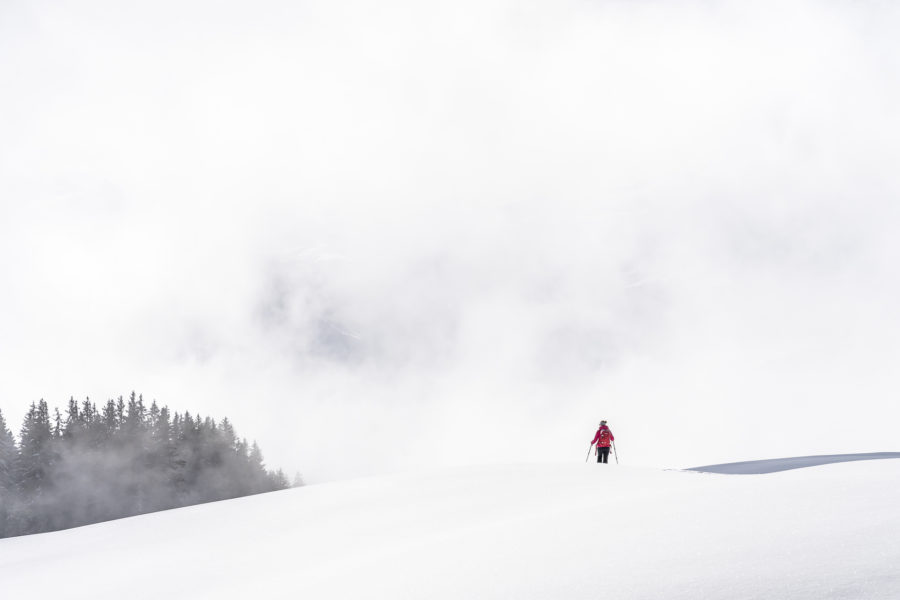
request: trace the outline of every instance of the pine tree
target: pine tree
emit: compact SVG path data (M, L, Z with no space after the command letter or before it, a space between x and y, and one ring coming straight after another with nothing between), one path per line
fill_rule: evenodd
M171 422L168 407L159 408L154 401L150 410L151 420L148 451L148 481L147 510L161 510L177 506L175 496L177 465L176 460L175 431L178 425Z
M60 439L63 434L63 421L62 416L58 408L54 408L54 414L52 434L53 439Z
M231 422L225 417L219 425L212 417L172 414L167 407L160 408L154 400L148 410L141 396L132 392L128 400L109 400L99 411L89 398L80 403L70 397L64 416L57 408L51 413L45 400L32 404L24 419L18 445L0 413L0 537L60 529L157 510L287 488L288 482L282 471L267 472L259 445L239 438Z
M135 392L132 392L127 405L127 411L122 422L123 428L128 435L133 435L142 430L145 424L146 412L144 407L142 398L136 398Z
M71 440L80 436L84 429L83 415L79 410L78 404L74 399L74 397L70 397L67 409L64 430L64 437Z
M252 494L269 491L269 483L262 453L255 439L251 447L249 457L249 461L251 469L251 480L253 484Z
M101 419L106 439L110 439L118 429L119 423L118 414L116 410L116 403L112 400L108 400L104 407Z
M125 407L125 403L122 396L119 396L115 404L115 408L116 420L120 426L124 421Z
M148 412L148 427L152 430L156 427L159 419L160 413L160 409L154 399Z
M13 435L8 428L6 421L0 410L0 493L4 498L8 497L7 494L11 494L14 488L15 476L15 467L17 460L18 453Z
M13 519L16 500L15 469L18 453L13 435L8 428L1 410L0 413L0 538L15 534Z
M48 405L42 398L37 405L32 403L23 423L20 435L20 451L16 472L16 482L28 515L25 521L25 526L30 532L45 531L50 523L46 502L51 488L50 473L53 461L52 435Z
M279 468L276 472L268 474L272 491L287 489L291 487L290 483L287 478L282 469Z

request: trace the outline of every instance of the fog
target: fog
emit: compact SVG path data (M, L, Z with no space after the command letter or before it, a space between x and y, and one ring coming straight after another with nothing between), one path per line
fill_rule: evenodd
M268 466L301 472L311 482L428 466L486 462L582 460L600 418L609 420L623 463L678 467L783 456L896 450L900 281L896 269L900 146L900 12L885 2L377 2L50 2L5 0L0 16L0 408L16 428L24 405L40 398L62 407L71 394L101 402L135 390L176 410L230 417L265 449Z

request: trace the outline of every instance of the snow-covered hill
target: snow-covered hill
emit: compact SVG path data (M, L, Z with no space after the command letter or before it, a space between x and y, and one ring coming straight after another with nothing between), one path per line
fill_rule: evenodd
M900 459L835 464L762 475L740 476L585 464L464 468L326 484L137 517L73 530L0 541L0 587L3 598L130 599L286 598L343 599L655 599L900 599Z

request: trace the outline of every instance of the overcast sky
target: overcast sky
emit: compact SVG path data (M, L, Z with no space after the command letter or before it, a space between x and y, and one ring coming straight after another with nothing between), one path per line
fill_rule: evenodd
M62 407L70 395L100 401L136 390L175 409L231 418L242 434L260 441L269 463L317 481L432 465L504 461L581 460L600 418L611 421L621 458L632 465L676 466L800 454L898 450L900 327L900 240L900 12L891 2L776 2L460 1L448 2L4 0L0 3L0 407L17 430L28 402L43 398Z

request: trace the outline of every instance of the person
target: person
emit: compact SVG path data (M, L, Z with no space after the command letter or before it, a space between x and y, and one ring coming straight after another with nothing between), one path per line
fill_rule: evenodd
M591 444L596 444L597 460L598 463L608 463L608 458L611 444L614 440L614 437L609 427L608 428L606 420L602 420Z

